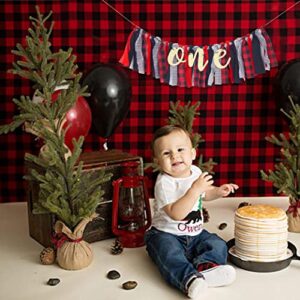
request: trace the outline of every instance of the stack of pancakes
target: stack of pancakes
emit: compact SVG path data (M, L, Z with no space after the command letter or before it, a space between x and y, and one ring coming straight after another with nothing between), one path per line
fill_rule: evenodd
M263 262L268 262L281 260L287 258L288 234L287 218L286 214L282 209L268 205L264 205L259 205L244 206L238 209L235 214L235 254L239 257L244 260Z

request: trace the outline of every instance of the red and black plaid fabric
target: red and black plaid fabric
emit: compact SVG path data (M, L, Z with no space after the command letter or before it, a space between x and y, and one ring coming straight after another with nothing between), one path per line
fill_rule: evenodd
M253 78L255 77L254 62L253 64L252 53L252 46L250 36L247 36L247 38L244 38L242 44L242 54L244 62L246 78L248 79Z
M160 81L162 83L166 82L166 78L168 75L169 71L169 67L167 63L167 50L166 52L167 46L167 42L161 42L158 53L158 65L159 69Z
M213 268L218 266L218 264L210 262L208 262L206 263L200 264L197 268L198 272L200 272Z
M130 51L131 44L130 46L131 39L134 33L135 32L131 32L125 47L124 53L123 53L122 57L121 57L119 62L125 66L129 67L130 65L130 59L129 55Z
M124 68L128 75L132 86L132 95L129 113L108 140L108 147L118 149L142 156L145 162L151 162L150 142L154 131L166 123L169 115L170 102L179 100L183 103L201 101L200 116L195 121L194 130L202 134L205 142L200 144L199 153L203 154L205 161L212 157L218 164L215 168L215 183L236 182L240 187L236 196L264 196L277 194L270 183L265 182L260 178L259 169L272 169L275 161L279 156L279 149L265 140L265 135L287 131L287 126L276 104L276 94L272 91L277 68L242 83L208 87L194 87L188 88L168 85L155 78ZM24 43L27 30L30 25L29 16L35 16L35 5L39 5L41 11L45 14L52 10L55 23L51 39L54 50L72 48L77 58L79 70L85 74L97 63L118 63L123 53L133 26L101 1L97 0L74 1L0 0L0 67L0 124L9 123L16 112L16 108L12 101L14 97L18 99L22 95L32 95L33 90L30 82L6 72L12 66L12 62L17 59L11 52L17 43ZM244 36L265 24L295 3L293 0L280 0L190 1L153 0L137 1L108 0L108 2L129 19L153 36L160 36L163 40L182 45L212 45ZM26 152L38 152L37 140L19 128L15 132L0 136L0 202L26 201L26 186L23 178L24 172L24 156ZM272 42L279 66L288 61L300 57L300 4L264 28ZM84 151L103 149L103 141L93 126L84 142ZM147 171L147 176L154 181L156 175ZM199 84L208 77L204 74L205 79L201 76ZM275 64L274 57L270 57L271 63ZM178 72L185 71L178 65Z
M228 84L230 81L229 73L229 69L228 68L224 68L220 70L222 71L221 72L222 84ZM221 48L219 49L222 49L226 51L226 55L221 59L221 65L225 65L230 57L230 50L226 48L230 48L228 47L226 47L225 43L221 44Z
M183 63L182 63L177 66L178 74L177 81L178 79L178 86L181 87L186 87L186 65ZM184 51L179 51L180 58L181 57L184 55ZM182 48L183 50L183 46L179 46Z
M200 77L200 81L199 86L201 87L205 87L206 85L206 73L204 70L202 73L201 71ZM209 60L208 55L208 47L206 44L203 48L204 54L204 62L208 61Z
M279 65L278 64L277 60L276 55L272 46L272 43L269 36L266 32L264 28L261 28L262 35L263 35L266 41L267 45L267 50L270 61L270 65L271 67L275 67Z

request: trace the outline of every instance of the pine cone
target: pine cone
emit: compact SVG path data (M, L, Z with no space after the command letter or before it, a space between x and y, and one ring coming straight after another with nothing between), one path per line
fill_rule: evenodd
M210 222L209 221L209 219L210 217L207 209L203 207L202 211L203 209L203 215L204 223Z
M123 247L121 243L117 238L111 248L111 254L116 255L121 254L123 251Z
M45 265L50 265L54 263L56 258L56 254L54 249L50 247L43 249L40 254L40 262Z

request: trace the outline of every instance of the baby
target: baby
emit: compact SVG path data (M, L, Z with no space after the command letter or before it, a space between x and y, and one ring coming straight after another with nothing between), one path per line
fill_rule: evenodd
M160 272L166 281L180 290L190 298L194 298L205 292L208 287L217 287L231 284L236 279L235 270L232 266L226 265L227 257L227 247L225 241L215 234L211 234L203 228L202 200L208 201L227 196L239 187L235 184L224 184L218 187L213 185L212 175L202 171L192 163L196 156L196 151L193 147L189 133L182 128L177 126L167 125L157 130L153 138L152 147L154 161L160 169L160 173L157 178L154 190L155 202L153 212L152 226L146 233L145 238L146 248L149 255L157 266Z

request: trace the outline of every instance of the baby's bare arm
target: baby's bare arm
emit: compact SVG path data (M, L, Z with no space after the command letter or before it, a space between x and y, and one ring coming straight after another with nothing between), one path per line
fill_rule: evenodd
M229 184L224 184L218 187L214 186L211 190L207 191L206 195L205 196L205 200L208 201L214 200L219 198L228 196L230 193L234 193L239 187L238 185L231 183L227 183Z
M181 220L185 218L187 214L191 211L197 200L198 201L201 194L205 192L206 193L214 188L212 184L213 184L212 176L207 173L202 173L199 178L194 181L190 189L188 189L186 193L180 198L176 201L172 203L165 206L164 210L169 217L175 220Z

